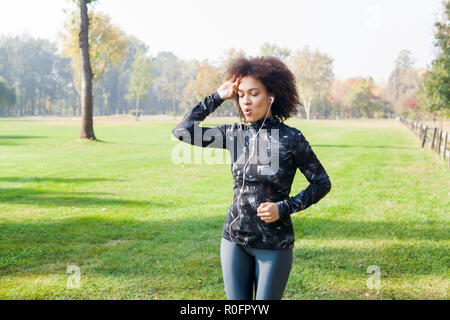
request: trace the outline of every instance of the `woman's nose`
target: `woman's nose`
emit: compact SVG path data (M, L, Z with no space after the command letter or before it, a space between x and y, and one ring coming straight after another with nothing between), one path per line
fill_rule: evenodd
M242 103L246 105L248 105L250 102L250 100L248 96L244 96L242 99Z

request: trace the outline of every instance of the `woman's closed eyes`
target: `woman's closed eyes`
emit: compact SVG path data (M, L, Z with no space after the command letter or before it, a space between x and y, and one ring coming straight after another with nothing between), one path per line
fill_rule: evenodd
M251 96L255 97L259 95L257 94L252 94ZM239 98L243 98L245 96L243 95L239 95Z

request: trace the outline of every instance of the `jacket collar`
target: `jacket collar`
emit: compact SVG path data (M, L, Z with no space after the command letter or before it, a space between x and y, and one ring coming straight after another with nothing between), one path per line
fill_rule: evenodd
M274 126L280 122L279 119L274 116L271 117L266 119L265 122L264 121L264 117L259 120L252 122L248 123L251 128L258 129L261 127L262 123L264 122L264 126L262 127L270 127Z

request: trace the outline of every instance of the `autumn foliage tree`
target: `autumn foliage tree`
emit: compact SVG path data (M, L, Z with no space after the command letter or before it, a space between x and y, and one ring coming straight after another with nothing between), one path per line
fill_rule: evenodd
M195 94L196 100L202 100L205 96L210 95L214 91L221 85L222 81L221 75L218 68L211 65L206 61L204 61L201 66L196 78L192 85Z
M381 106L380 103L379 98L373 94L374 83L373 79L370 77L356 80L351 89L348 95L348 103L354 111L354 115L358 117L363 116L361 117L372 118L375 112L379 110Z

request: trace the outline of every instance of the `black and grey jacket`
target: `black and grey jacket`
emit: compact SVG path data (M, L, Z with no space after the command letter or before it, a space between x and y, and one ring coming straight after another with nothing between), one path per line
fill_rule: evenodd
M229 209L223 229L223 237L239 245L263 249L289 249L294 246L295 236L290 215L295 212L304 210L324 197L331 190L331 183L328 175L300 130L286 125L273 116L266 119L263 126L263 119L253 122L248 125L238 123L221 125L214 127L200 127L200 123L224 101L216 91L197 104L172 131L173 135L179 140L197 146L230 150L234 197ZM266 223L257 216L257 209L262 202L276 202L281 219L272 223ZM297 167L310 183L308 187L293 197L289 196Z

